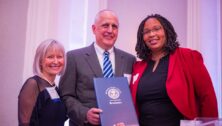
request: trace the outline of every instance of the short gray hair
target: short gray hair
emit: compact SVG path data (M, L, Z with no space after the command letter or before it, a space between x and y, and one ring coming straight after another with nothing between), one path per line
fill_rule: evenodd
M100 10L96 15L94 21L94 25L100 18L102 13L106 13L107 12L112 13L112 15L116 17L119 25L119 20L117 14L112 10L106 9L102 9L104 10Z
M47 51L50 49L54 49L58 50L62 52L64 57L64 66L62 70L59 74L60 75L62 75L64 73L66 66L66 61L65 50L62 44L56 40L52 39L48 39L46 40L45 40L42 42L40 44L37 48L34 59L33 66L33 74L41 76L40 75L42 74L41 65L40 66L41 61L46 55Z

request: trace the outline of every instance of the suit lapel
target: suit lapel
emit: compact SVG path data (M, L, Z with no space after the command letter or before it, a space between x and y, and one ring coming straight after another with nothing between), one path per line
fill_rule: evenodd
M100 77L104 76L102 74L102 70L99 63L97 55L95 51L95 49L92 43L88 48L89 48L88 50L85 54L85 59L88 64L93 72L96 76L96 77Z
M123 75L124 57L120 51L118 49L114 48L115 54L115 76L122 76Z

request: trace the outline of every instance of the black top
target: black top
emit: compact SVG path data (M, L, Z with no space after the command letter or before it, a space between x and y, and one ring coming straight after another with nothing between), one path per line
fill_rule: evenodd
M64 126L64 123L67 118L66 114L66 110L64 105L63 102L61 102L60 98L51 98L49 92L45 89L48 87L54 87L53 90L59 94L58 88L55 86L50 85L47 81L37 76L35 76L28 79L23 86L20 92L19 97L18 107L19 123L20 126Z
M183 117L176 108L171 101L168 96L166 90L166 82L168 70L169 60L169 55L167 55L161 59L160 60L158 65L155 71L153 72L152 70L154 66L155 62L151 60L148 61L148 66L145 70L138 85L137 94L137 102L139 107L139 111L140 115L139 120L140 126L179 126L180 124L180 120Z

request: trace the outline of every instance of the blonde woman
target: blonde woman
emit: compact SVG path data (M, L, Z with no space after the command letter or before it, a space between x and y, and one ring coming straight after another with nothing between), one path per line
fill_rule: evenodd
M58 88L56 86L54 81L57 75L62 74L65 68L65 53L64 48L57 40L49 39L42 42L37 48L34 60L33 66L33 70L34 76L27 79L24 84L20 92L18 99L18 112L19 126L63 126L66 119L67 119L66 114L66 110L64 105L60 99L59 94Z

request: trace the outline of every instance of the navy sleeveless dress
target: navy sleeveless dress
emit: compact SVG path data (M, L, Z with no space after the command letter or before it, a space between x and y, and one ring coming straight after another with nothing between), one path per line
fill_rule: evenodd
M37 82L37 87L36 85L38 92L36 98L35 104L33 107L30 117L29 125L32 126L64 126L64 122L65 122L67 118L66 114L66 110L65 106L61 100L60 99L60 98L53 99L51 98L49 93L46 89L47 87L54 88L55 90L58 94L59 96L59 91L57 87L56 86L52 86L45 80L38 76L33 76L26 81L24 85L25 85L29 82ZM24 108L28 106L26 106L21 103L19 108L22 112L26 111L27 108ZM20 93L21 97L20 99L22 99L22 96L26 96L23 98L28 97L24 94ZM32 86L23 86L23 88L27 87L28 87L31 89L34 89L29 87L31 87ZM35 85L33 84L28 84L31 85ZM32 81L28 81L31 79ZM20 91L22 92L23 89ZM33 81L34 78L35 81Z

